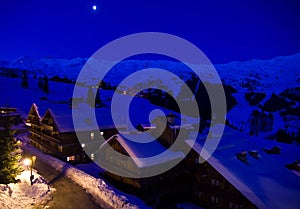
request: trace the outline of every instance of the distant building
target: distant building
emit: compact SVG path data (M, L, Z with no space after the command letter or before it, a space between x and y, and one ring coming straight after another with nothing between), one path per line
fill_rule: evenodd
M8 122L7 119L8 117L12 119L12 121L10 121L14 124L11 124L12 126L17 125L23 122L21 115L17 108L1 107L0 108L0 126L6 126Z

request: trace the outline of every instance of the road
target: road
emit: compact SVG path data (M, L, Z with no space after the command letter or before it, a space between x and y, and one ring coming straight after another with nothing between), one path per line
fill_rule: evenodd
M52 194L52 199L47 202L37 205L32 206L35 209L93 209L97 209L101 208L94 203L91 196L86 193L81 187L68 178L62 173L54 169L47 164L37 158L34 168L49 182L50 186L57 190ZM23 154L26 155L26 153Z

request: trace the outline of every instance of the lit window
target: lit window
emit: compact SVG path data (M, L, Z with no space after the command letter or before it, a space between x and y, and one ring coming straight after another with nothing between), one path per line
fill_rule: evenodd
M94 138L94 133L92 131L91 136L92 141Z
M63 146L59 145L58 148L58 149L61 153L63 150Z
M67 159L67 161L75 161L75 156L68 156Z

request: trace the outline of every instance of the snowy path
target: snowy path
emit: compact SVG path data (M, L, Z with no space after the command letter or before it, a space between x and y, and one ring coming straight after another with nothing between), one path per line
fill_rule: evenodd
M124 193L119 191L113 187L106 184L106 182L99 178L96 178L74 167L51 156L44 153L33 147L28 144L29 140L27 137L27 133L17 136L17 138L23 143L22 150L26 153L37 156L37 162L36 167L38 171L39 169L38 165L42 167L40 173L44 175L46 179L50 182L50 186L55 187L55 182L60 182L59 179L69 179L66 181L62 181L61 184L57 183L61 188L62 192L56 196L58 199L54 201L46 207L35 207L39 209L42 208L59 208L63 209L68 208L97 208L96 205L89 207L85 204L81 207L81 202L83 202L77 192L72 191L66 185L68 181L77 186L79 186L91 203L92 199L99 205L103 208L109 209L112 208L128 209L149 208L145 203L138 198ZM67 196L68 194L70 198L70 204L74 203L75 207L71 207L66 203L63 202ZM61 206L55 204L57 201L60 202ZM40 162L44 165L39 165L38 158ZM68 185L72 188L74 188L72 185ZM88 192L90 196L87 194Z
M84 208L94 209L101 208L95 204L90 196L78 185L68 178L62 173L50 167L49 165L37 158L34 168L39 171L40 174L48 181L50 186L55 188L56 191L52 193L52 199L48 202L38 205L36 205L32 208L37 209L42 209L44 208L55 209L59 208L64 209L68 209L79 208L86 209ZM28 154L28 152L24 152L24 155Z

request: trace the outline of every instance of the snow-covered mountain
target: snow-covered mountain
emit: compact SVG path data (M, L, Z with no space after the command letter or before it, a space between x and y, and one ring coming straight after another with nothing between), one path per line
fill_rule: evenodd
M297 134L299 127L300 116L297 112L300 108L300 53L289 56L276 57L270 60L252 60L241 62L238 61L225 64L216 64L215 67L220 77L225 84L233 87L237 92L232 94L237 101L237 105L227 114L227 119L232 126L248 133L255 134L264 132L267 135L274 134L279 129L285 129L292 133ZM37 59L24 56L12 61L0 61L0 67L28 70L29 74L38 76L41 74L47 74L49 78L56 76L72 80L76 80L79 73L88 59L87 58L63 59L47 58ZM168 70L177 75L181 78L186 81L191 77L191 71L187 66L181 63L167 60L124 60L113 67L106 76L105 80L114 86L129 75L139 70L147 68L159 68ZM171 85L175 97L181 88L171 78L167 85ZM210 69L202 65L201 69L206 78L210 78L211 74ZM89 79L97 79L97 72L91 72Z
M270 60L252 60L240 62L237 61L225 64L216 64L215 67L221 78L224 82L233 86L234 88L239 89L251 88L254 90L266 90L276 92L281 91L283 87L296 87L300 81L300 53L293 55L276 57ZM34 74L44 73L51 77L54 76L66 77L73 80L76 79L80 71L88 59L86 58L63 59L49 58L35 59L23 56L11 61L0 61L0 67L4 67L29 70ZM181 63L163 60L125 60L115 66L111 71L107 78L113 84L120 81L120 78L123 78L138 70L153 67L157 67L169 70L184 78L190 78L185 74L189 71L187 67ZM206 73L210 73L208 69Z

